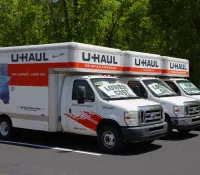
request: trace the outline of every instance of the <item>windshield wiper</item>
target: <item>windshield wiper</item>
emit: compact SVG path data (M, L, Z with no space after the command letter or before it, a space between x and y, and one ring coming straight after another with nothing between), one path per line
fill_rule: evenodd
M179 96L175 94L171 94L169 95L163 95L158 97L168 97L175 96Z
M103 99L108 101L111 100L120 100L133 99L140 99L140 97L120 97L116 98L105 98Z
M200 93L196 93L194 94L188 94L191 95L200 95Z
M123 99L142 99L139 97L120 97Z

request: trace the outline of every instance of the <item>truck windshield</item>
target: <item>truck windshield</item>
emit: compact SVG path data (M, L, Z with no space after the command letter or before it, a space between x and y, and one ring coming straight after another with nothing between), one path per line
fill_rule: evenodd
M178 85L179 85L184 92L189 95L200 95L200 92L199 88L198 88L191 82L187 80L177 80Z
M138 99L141 97L136 96L136 95L129 87L129 86L117 79L111 78L95 78L91 79L91 81L93 84L98 93L103 100L115 100L132 99Z
M144 83L148 88L153 95L157 97L163 97L178 96L173 90L164 83L159 80L155 79L150 79L152 80L143 80Z

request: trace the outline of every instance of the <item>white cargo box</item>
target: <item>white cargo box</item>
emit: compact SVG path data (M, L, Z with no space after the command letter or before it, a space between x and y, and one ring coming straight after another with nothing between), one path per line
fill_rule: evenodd
M122 54L123 68L124 74L137 75L151 75L158 76L162 75L162 58L159 56L161 55L145 53L140 52L128 51L123 51Z
M162 63L163 71L162 71L163 76L172 77L189 77L189 61L185 59L176 58L172 57L162 56L163 65Z

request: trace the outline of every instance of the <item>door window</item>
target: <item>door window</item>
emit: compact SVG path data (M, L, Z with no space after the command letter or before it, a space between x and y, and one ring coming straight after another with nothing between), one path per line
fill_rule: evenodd
M84 100L87 102L88 101L94 101L95 97L94 93L88 82L85 80L75 80L73 84L72 100L78 100L78 87L80 86L84 86L86 91L86 95Z
M129 87L133 90L136 95L142 98L148 98L148 94L146 90L143 86L139 81L129 81L128 83Z
M165 83L169 86L179 95L181 94L180 90L179 89L174 82L169 81L165 81Z

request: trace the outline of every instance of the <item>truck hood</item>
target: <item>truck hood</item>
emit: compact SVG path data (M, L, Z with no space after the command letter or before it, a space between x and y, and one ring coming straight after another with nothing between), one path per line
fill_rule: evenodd
M137 111L139 106L145 106L160 105L159 103L144 99L133 99L129 100L116 100L112 101L112 100L107 103L109 107L111 105L113 107L117 107L125 110L126 111Z
M180 106L184 105L184 102L187 102L198 101L193 98L184 96L176 96L174 97L164 97L160 98L160 100L162 103L160 104L169 103L167 104L172 104L176 106Z
M189 97L200 101L200 95L193 95L191 96Z

